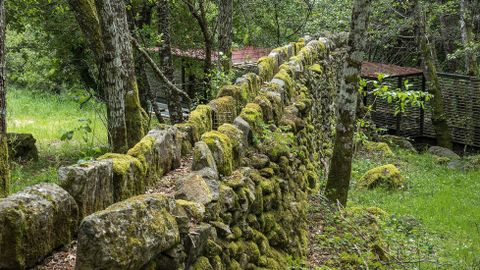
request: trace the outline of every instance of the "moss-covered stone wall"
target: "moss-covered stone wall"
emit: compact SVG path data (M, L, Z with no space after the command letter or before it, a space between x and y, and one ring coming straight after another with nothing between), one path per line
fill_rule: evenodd
M258 74L249 74L237 80L236 85L224 87L220 92L218 98L192 112L188 122L177 126L183 144L190 144L186 149L193 150L193 167L194 171L175 180L175 197L168 206L167 217L173 216L178 230L174 237L177 241L161 247L155 246L154 256L137 256L134 248L123 248L121 262L130 269L285 269L290 257L301 259L306 256L308 242L306 214L308 193L319 190L322 176L330 155L335 121L335 110L334 103L337 86L337 71L339 67L331 53L332 45L327 39L313 40L303 40L275 50L268 56L259 60ZM79 269L90 269L88 262L95 262L97 268L102 258L92 259L97 256L119 248L117 241L103 241L104 245L96 248L94 253L87 248L88 243L96 243L96 234L83 235L80 231L79 242ZM88 220L109 220L120 211L127 211L131 203L114 205L99 213L89 216ZM138 219L126 217L121 226L134 228L140 225ZM136 231L131 244L137 243L143 236ZM130 200L146 201L152 195L145 195ZM115 234L116 229L105 229L104 235ZM228 117L219 117L221 112L228 112ZM172 234L171 224L165 230ZM167 218L159 215L159 222ZM85 231L98 230L95 226ZM152 235L147 229L143 234Z
M306 256L308 241L306 226L307 195L318 189L330 155L335 121L334 101L337 87L338 57L332 53L333 43L325 39L314 40L307 38L274 50L267 56L259 60L257 72L238 78L234 85L223 87L217 98L206 105L201 105L191 112L187 122L173 126L160 126L153 130L124 155L107 154L97 160L61 168L59 172L60 186L54 188L64 192L71 210L56 214L59 208L54 207L53 215L38 215L33 212L24 212L25 225L21 235L47 234L58 230L58 226L39 228L32 225L40 222L67 223L69 229L58 235L62 239L50 245L42 245L35 254L27 250L28 242L15 237L2 238L1 247L16 246L15 255L11 259L5 258L6 269L21 269L32 265L61 245L67 244L78 230L77 269L285 269L288 257L301 258ZM174 195L143 195L148 188L156 185L165 174L179 167L181 157L193 155L192 172L173 180ZM0 217L15 210L0 207ZM31 200L14 194L17 200ZM34 206L37 201L28 201Z

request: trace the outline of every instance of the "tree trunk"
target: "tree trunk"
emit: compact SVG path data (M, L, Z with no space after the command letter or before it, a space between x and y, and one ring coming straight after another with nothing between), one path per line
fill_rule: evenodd
M146 115L140 104L134 67L132 50L126 15L126 8L123 0L69 0L69 4L75 12L77 20L88 41L95 56L99 72L99 87L104 94L107 102L109 140L114 152L124 152L142 139L145 133Z
M432 109L432 122L436 135L438 145L448 148L452 148L452 141L448 125L447 118L444 108L444 101L441 92L441 88L438 77L435 62L435 55L432 46L429 42L429 37L427 32L426 19L423 9L419 0L415 0L415 8L416 20L418 24L418 33L419 45L423 60L424 73L428 86L428 90L434 97L431 103Z
M351 27L348 42L348 53L347 58L344 64L343 73L338 100L338 114L334 150L330 167L325 194L332 203L339 203L345 206L348 198L348 192L350 184L354 142L353 141L355 127L355 117L360 76L362 62L364 58L364 52L366 45L366 37L368 25L369 11L371 0L355 0L353 5Z
M465 50L464 54L465 67L465 71L467 75L476 76L480 73L476 56L469 47L473 45L473 29L472 31L473 26L472 21L469 15L471 15L469 11L470 4L468 0L460 0L460 26L462 43Z
M204 0L199 0L199 7L198 9L194 6L192 2L188 1L186 3L191 14L197 21L201 30L204 40L205 53L204 66L204 83L206 88L204 91L204 99L208 101L208 90L210 87L210 79L208 75L211 71L212 65L212 61L213 39L212 35L210 32L206 16L205 4Z
M232 43L232 31L233 9L233 0L219 0L219 16L218 20L219 34L219 50L222 55L221 58L221 65L225 71L229 71L232 66L232 53L231 49Z
M8 156L8 150L6 128L6 90L5 86L6 78L5 48L6 28L4 0L0 0L0 198L5 197L8 195L10 187L10 176Z
M125 84L125 78L127 75L122 69L122 47L120 44L121 39L119 31L123 28L120 24L121 19L119 14L116 11L116 5L121 1L113 0L97 0L96 5L100 19L100 25L102 29L102 39L105 49L101 55L100 78L100 85L105 91L107 98L107 114L108 122L109 140L114 152L124 153L128 150L127 135L127 127L125 113L125 98L127 86Z
M168 0L158 0L158 32L163 34L162 37L163 42L159 46L160 49L159 52L162 69L163 72L169 81L174 82L174 68L171 47L170 24L170 10ZM183 121L183 114L182 110L181 99L179 95L175 92L171 90L168 86L163 86L167 94L167 100L170 119L172 123L179 123Z

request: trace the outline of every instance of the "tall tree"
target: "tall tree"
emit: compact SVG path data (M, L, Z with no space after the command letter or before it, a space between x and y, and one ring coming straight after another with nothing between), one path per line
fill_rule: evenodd
M331 202L338 203L346 205L350 183L354 142L353 142L357 100L362 61L364 60L366 41L371 0L354 0L353 5L350 30L348 41L348 50L346 60L344 64L343 73L338 100L338 117L336 129L336 135L333 154L331 162L325 194Z
M469 75L476 76L480 76L480 70L478 65L477 58L471 47L473 44L474 37L473 28L474 27L471 9L472 4L470 0L460 0L460 22L461 38L463 46L464 51L465 67L465 72Z
M115 152L124 152L138 142L145 134L145 124L146 114L140 104L132 51L131 38L128 26L125 3L121 0L69 0L69 4L75 12L77 20L89 42L91 48L94 53L99 71L99 84L106 96L108 120L109 141Z
M187 6L191 14L195 19L199 26L203 37L205 54L204 55L204 82L207 88L209 87L210 83L209 75L211 71L212 67L212 59L213 49L214 35L209 26L209 22L207 16L209 0L182 0ZM205 99L208 99L208 94L205 90Z
M435 66L436 58L433 46L430 42L430 38L427 31L426 20L426 14L425 14L420 0L415 0L415 15L418 26L418 39L422 61L424 68L424 75L428 84L428 92L434 96L431 103L432 109L432 122L436 135L437 143L443 147L452 148L452 140L448 125L447 118L444 108L444 103L441 91L441 88L437 73L436 64Z
M6 128L6 90L5 86L6 78L5 47L6 28L5 13L4 0L0 0L0 198L8 195L9 191L10 174L9 170L8 151Z
M160 60L163 72L169 81L174 82L174 69L171 45L170 24L170 9L168 0L158 0L157 11L158 9L158 32L162 34L162 41L159 45L159 50ZM165 87L166 91L168 94L168 100L167 100L170 118L172 123L179 123L183 121L183 114L182 110L181 99L178 93L172 90L166 84Z
M222 55L221 63L224 70L228 71L231 67L232 63L231 62L232 53L231 49L232 45L232 37L233 15L233 0L219 0L218 32L219 44L219 51Z

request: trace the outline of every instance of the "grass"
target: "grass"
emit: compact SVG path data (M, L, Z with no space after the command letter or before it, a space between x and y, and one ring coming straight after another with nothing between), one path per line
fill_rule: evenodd
M7 122L8 132L31 133L36 139L40 157L38 161L17 163L13 162L12 167L12 174L11 193L16 192L28 186L42 182L57 182L57 170L60 166L74 163L80 159L86 159L99 153L107 144L106 129L100 117L104 115L105 108L99 103L89 102L82 109L74 96L64 95L54 95L15 89L8 89L7 100L8 111ZM83 132L81 128L87 124L79 119L89 119L91 132ZM71 140L61 140L62 135L76 129Z
M434 157L428 154L416 154L399 150L394 157L369 157L364 155L355 159L353 166L353 181L350 196L350 205L374 206L379 207L391 214L402 216L412 216L422 222L424 227L433 234L431 241L436 249L440 259L438 264L424 264L421 269L480 269L480 170L464 172L454 169L450 169L445 165L437 163ZM366 171L380 165L384 165L389 163L395 164L407 179L408 187L403 191L390 192L382 189L368 190L363 190L356 188L355 184Z

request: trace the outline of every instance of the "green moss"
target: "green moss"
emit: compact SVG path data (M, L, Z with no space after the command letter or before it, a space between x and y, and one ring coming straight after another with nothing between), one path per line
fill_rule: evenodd
M239 241L238 246L239 244L240 252L246 254L250 258L250 262L257 263L260 257L260 251L258 247L255 242L249 241Z
M229 85L222 87L217 97L230 96L234 97L234 99L238 102L246 104L247 103L249 98L249 94L247 88L242 88L241 86L237 85Z
M242 229L241 231L240 227L236 226L231 229L231 230L236 239L238 239L242 237Z
M190 201L182 200L183 199L178 199L177 201L176 199L176 204L181 207L188 213L189 217L193 218L193 219L198 221L202 221L205 214L205 208L202 204Z
M254 132L258 135L262 132L263 116L262 110L261 106L255 103L250 103L245 106L240 114L240 117L244 119L247 123L248 122Z
M276 65L276 60L275 58L266 56L259 59L258 62L259 76L263 82L267 82L271 80L273 77L275 73L277 68Z
M113 163L113 168L114 172L120 175L126 175L129 170L130 169L132 164L133 164L142 171L144 171L144 168L142 164L139 159L136 158L129 155L112 153L108 153L98 158L98 160L104 160L111 159Z
M192 270L214 270L209 261L208 258L201 256L203 257L198 258L194 265L193 264Z
M260 106L262 110L263 119L265 122L269 122L274 120L274 117L273 106L270 100L266 95L267 94L262 93L255 98L253 102L259 105L261 105Z
M387 143L379 142L373 142L369 141L364 144L364 150L370 153L380 154L381 155L390 157L394 155L394 154L390 148Z
M199 105L194 111L190 112L188 123L189 121L194 127L198 133L198 134L202 134L211 130L212 130L212 111L210 107L206 105Z
M281 69L275 76L274 78L282 81L285 83L285 87L288 95L291 99L294 95L294 82L292 78L288 72L284 69Z
M366 172L359 181L359 186L365 188L374 188L378 186L382 186L391 189L395 189L402 188L405 184L405 178L401 174L397 167L393 164L389 164L383 166L377 167Z
M137 159L141 162L143 167L146 169L148 166L145 156L145 154L150 153L151 153L152 150L155 142L155 138L147 135L143 139L127 152L127 155L129 155Z
M136 158L129 155L109 153L98 158L98 160L111 160L113 164L114 179L113 183L114 187L114 201L120 201L128 198L135 195L143 193L145 189L145 181L146 169L140 160ZM128 173L132 173L132 177L129 177Z
M231 174L233 169L233 149L231 141L229 137L222 133L217 131L211 131L203 134L202 139L208 146L212 153L214 157L217 167L220 174L227 176Z
M316 73L321 75L323 74L323 70L322 66L318 64L315 64L311 66L310 65L309 70L310 70Z
M210 106L214 114L215 119L213 120L217 126L218 126L224 123L230 123L234 120L237 115L237 105L235 99L231 96L222 96L211 101L208 106Z
M219 132L229 137L232 144L233 150L233 154L234 164L238 165L241 160L243 156L244 149L243 149L246 145L242 145L243 136L243 132L240 130L235 126L231 124L222 124L218 129Z

